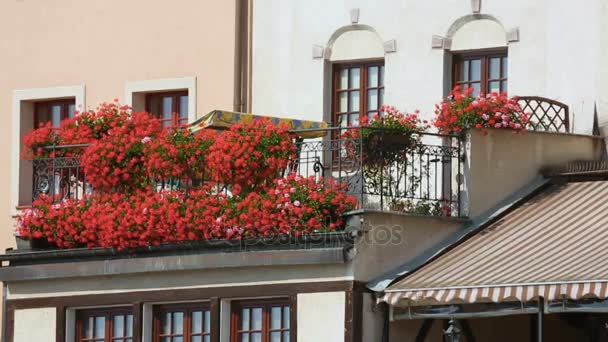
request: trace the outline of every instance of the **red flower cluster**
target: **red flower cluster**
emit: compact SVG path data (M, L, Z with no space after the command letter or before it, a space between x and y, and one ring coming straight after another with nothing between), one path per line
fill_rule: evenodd
M215 193L210 186L188 191L157 192L150 189L136 190L128 194L115 192L111 193L96 193L80 201L69 200L54 204L49 197L42 197L33 203L33 208L23 212L19 218L19 234L26 238L44 238L61 248L90 247L113 247L121 249L175 242L214 239L235 239L274 236L278 234L299 235L319 231L333 231L343 226L342 214L356 207L356 199L344 194L342 187L330 181L321 181L292 175L284 179L275 180L274 186L261 193L252 192L243 197L229 197Z
M528 115L522 111L518 103L518 99L514 97L510 98L504 93L499 94L494 92L485 96L481 95L476 98L472 96L473 88L465 89L463 93L457 85L448 98L436 106L435 114L437 115L434 121L434 126L438 128L441 133L457 133L467 129L474 128L484 130L488 128L505 128L510 129L516 132L524 132L529 119Z
M236 186L232 190L249 192L256 187L264 186L283 173L289 162L295 155L295 147L286 125L275 125L269 120L255 120L248 123L232 125L229 130L222 133L210 148L206 163L211 172L211 179L219 183Z

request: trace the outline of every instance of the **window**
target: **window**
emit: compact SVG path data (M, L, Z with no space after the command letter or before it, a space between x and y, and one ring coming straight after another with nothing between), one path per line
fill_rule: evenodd
M481 93L486 94L492 92L507 92L507 71L508 59L506 50L499 51L477 52L469 53L455 54L453 67L454 75L454 86L459 85L464 88L471 87L475 89L474 95Z
M160 119L164 127L177 127L182 126L188 123L188 91L177 91L175 92L153 93L146 94L146 111L154 115Z
M75 99L65 99L61 100L57 100L37 102L35 103L34 114L34 123L35 127L48 122L52 122L53 127L59 127L61 121L67 118L73 118L74 116L76 106L75 103Z
M381 61L377 62L352 64L335 64L334 69L333 87L334 89L333 120L334 125L344 126L355 126L359 124L359 117L363 115L371 116L378 114L384 100L384 63Z
M290 342L290 305L285 301L241 301L232 304L232 319L231 342Z
M112 308L101 310L85 310L77 312L76 330L76 342L133 342L133 315L129 308Z
M209 308L206 304L195 304L193 305L174 305L160 306L155 308L154 328L154 342L209 342L211 337L211 316Z

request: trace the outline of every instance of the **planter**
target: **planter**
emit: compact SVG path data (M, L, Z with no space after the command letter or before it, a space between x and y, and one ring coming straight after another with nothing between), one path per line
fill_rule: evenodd
M366 165L386 165L395 161L400 157L401 157L417 143L417 138L410 133L383 131L372 131L363 138L363 156Z
M46 238L37 238L35 239L29 240L29 245L31 249L48 249L52 247L52 245L50 244Z
M15 236L16 244L16 248L19 250L27 250L31 249L30 245L30 241L19 236Z

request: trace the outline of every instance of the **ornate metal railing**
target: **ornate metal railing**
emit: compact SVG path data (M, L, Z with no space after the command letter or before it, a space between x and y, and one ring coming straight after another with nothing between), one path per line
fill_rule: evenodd
M534 131L544 131L570 133L570 128L569 107L565 104L551 99L535 96L522 96L518 98L520 106L524 112L530 114L530 121L526 129Z
M415 214L439 216L464 216L460 198L463 187L463 144L459 136L424 133L405 135L392 131L367 128L350 128L355 134L345 139L345 128L328 128L317 132L318 139L296 139L297 155L285 172L294 172L306 177L312 176L321 179L331 178L346 185L349 193L358 198L363 208L387 211L397 211ZM77 199L93 191L80 167L80 159L76 150L87 145L50 147L56 157L33 160L33 198L46 194L58 200L69 198ZM189 186L203 183L199 180L192 182ZM158 187L167 189L161 183Z

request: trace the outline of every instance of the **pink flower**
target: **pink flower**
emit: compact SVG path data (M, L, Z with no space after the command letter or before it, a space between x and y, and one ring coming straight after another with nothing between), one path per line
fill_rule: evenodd
M501 123L497 123L493 126L496 128L500 128L502 126Z
M145 136L147 137L142 138L141 143L145 144L150 142L152 140L149 136Z
M489 115L487 114L483 114L482 117L485 121L489 120Z
M297 200L292 203L297 207L299 207L301 204L301 202Z

